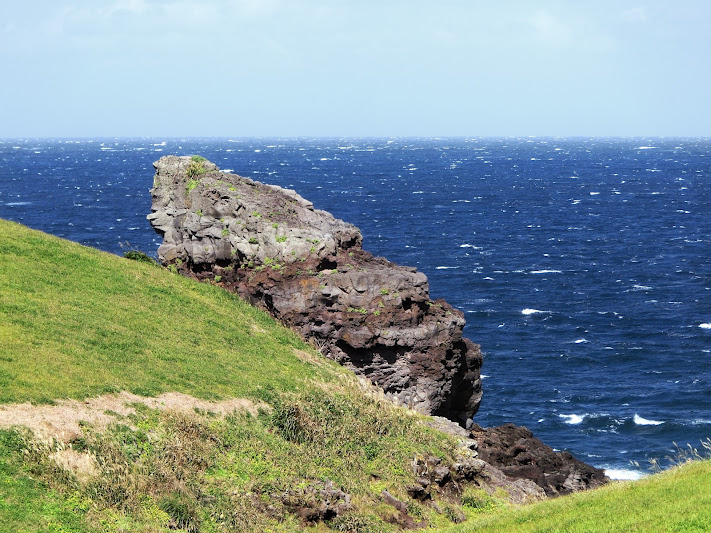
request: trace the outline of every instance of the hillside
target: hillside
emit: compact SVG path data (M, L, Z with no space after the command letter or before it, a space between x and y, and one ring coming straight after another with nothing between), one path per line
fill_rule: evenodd
M562 531L661 530L697 531L710 526L711 463L699 463L633 484L624 484L518 508L503 502L511 495L465 472L468 462L455 438L428 427L428 418L384 401L380 393L319 353L265 314L211 283L198 283L151 264L127 260L0 220L0 531L82 532L239 531L298 531L308 524L318 531L393 531L421 525L442 529L469 518L459 531ZM428 498L416 499L407 491L416 481L415 471L433 480Z
M685 532L711 531L711 460L692 462L634 482L619 482L587 492L583 492L514 509L498 507L490 501L482 501L482 517L470 519L467 523L446 530L451 533L482 532L553 532L606 533L635 531L654 532L666 531Z
M445 526L462 517L456 497L433 495L439 506L424 506L407 498L406 485L414 483L413 459L432 459L453 466L458 442L420 422L424 417L385 402L374 389L324 357L265 314L214 285L192 281L150 264L132 261L43 234L13 223L0 220L0 404L0 421L34 420L40 437L57 436L50 444L39 443L22 430L2 428L0 531L167 531L169 527L195 531L251 530L264 527L295 531L308 521L346 530L393 530L414 521ZM45 420L37 422L37 409L45 413Z

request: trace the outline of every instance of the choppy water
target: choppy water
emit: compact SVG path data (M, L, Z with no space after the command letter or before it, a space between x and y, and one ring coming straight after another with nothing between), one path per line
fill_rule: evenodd
M154 253L160 241L147 222L154 161L165 154L199 154L241 175L295 189L317 206L362 228L365 249L399 263L416 266L429 276L433 298L443 297L467 315L466 335L482 345L485 356L484 400L476 421L485 427L510 421L530 427L538 437L558 449L565 449L596 466L625 471L644 471L649 457L662 458L673 451L673 442L698 446L711 432L711 140L707 139L186 139L0 140L0 216L94 247L121 254L120 242Z

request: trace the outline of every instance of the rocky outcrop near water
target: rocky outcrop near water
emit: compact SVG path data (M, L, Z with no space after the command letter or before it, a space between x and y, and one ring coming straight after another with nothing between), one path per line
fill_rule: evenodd
M576 459L568 451L557 452L533 436L532 432L525 427L508 424L493 428L482 428L474 423L471 429L471 436L477 443L477 448L480 459L495 467L508 477L517 480L532 480L542 489L548 497L563 495L600 486L609 481L603 470L594 467Z
M431 300L427 277L414 268L401 266L370 254L362 248L362 235L356 227L316 208L296 192L220 171L215 164L198 157L165 156L154 164L156 171L152 193L152 212L147 218L164 240L157 253L161 262L187 275L217 283L265 309L318 347L325 356L335 360L379 386L389 398L424 413L444 416L463 425L477 412L481 398L480 369L483 357L478 346L462 336L464 315L443 300Z

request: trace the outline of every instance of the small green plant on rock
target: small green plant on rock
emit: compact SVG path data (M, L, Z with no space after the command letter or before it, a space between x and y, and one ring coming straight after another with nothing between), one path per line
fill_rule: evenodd
M196 161L192 160L188 166L186 173L189 178L195 178L207 172L207 170L204 166L202 161Z
M276 242L282 243L287 241L287 236L277 236L276 238Z
M258 240L256 237L250 237L248 241L249 244L253 244L254 245L258 244L259 241Z
M193 179L189 179L186 186L186 193L188 193L197 187L200 183L200 181L198 180Z
M468 487L464 491L461 498L462 506L469 508L478 512L483 512L490 511L499 506L499 503L490 495L482 489L476 489Z

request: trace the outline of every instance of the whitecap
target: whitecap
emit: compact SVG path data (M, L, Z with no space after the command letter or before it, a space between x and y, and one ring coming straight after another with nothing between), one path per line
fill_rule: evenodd
M635 413L634 418L634 423L637 425L647 426L650 425L654 426L663 424L665 422L661 421L658 421L654 420L646 419L642 417Z
M640 146L635 148L635 149L640 150L653 149L658 148L654 146Z
M576 340L575 339L574 343L579 344L584 343L588 343L588 340L584 338L581 338Z
M561 270L549 269L544 269L540 270L536 270L530 271L530 274L547 274L558 273L562 273L562 271Z
M455 269L460 268L457 266L437 266L436 269L438 270Z
M583 421L586 416L587 415L582 415L572 414L568 415L564 414L557 415L561 418L565 419L563 423L574 425L579 424Z
M711 323L703 323L698 326L698 327L704 329L711 329Z
M412 194L424 194L424 191L413 191Z
M476 250L480 250L484 248L480 247L470 244L463 244L458 247L463 248L471 248Z
M599 192L593 191L588 194L592 195L598 195L601 193Z
M15 202L8 202L4 205L9 206L20 206L31 205L32 202L26 201L19 201Z
M229 173L234 172L234 169L221 169L220 172L225 173Z
M524 315L541 314L545 313L549 313L549 311L545 311L536 309L529 308L525 308L520 312Z
M641 473L635 471L622 469L605 469L604 471L606 476L613 480L638 480L642 477Z

